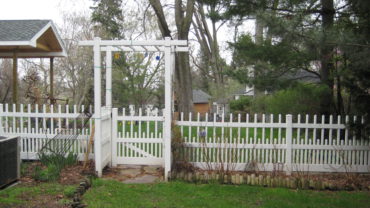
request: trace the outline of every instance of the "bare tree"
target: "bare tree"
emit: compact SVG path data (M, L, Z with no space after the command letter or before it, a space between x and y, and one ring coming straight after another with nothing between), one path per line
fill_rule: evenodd
M85 99L92 85L92 55L91 49L83 48L78 46L78 41L82 40L93 39L93 29L88 16L83 14L70 13L68 14L64 14L64 20L60 28L61 35L64 41L68 57L59 59L56 62L56 71L57 77L56 86L56 91L60 93L60 96L67 98L71 98L72 101L79 106L85 102Z
M175 93L177 98L178 106L178 110L185 113L185 115L192 111L192 88L191 73L189 59L189 54L185 53L177 53L175 60ZM187 0L186 3L182 0L175 0L174 10L175 16L175 22L177 30L177 38L181 40L188 40L189 33L195 6L195 0ZM172 37L166 17L160 0L148 0L155 13L157 17L159 28L163 37Z
M192 23L193 27L194 27L195 35L201 47L203 62L204 62L203 67L206 69L200 69L203 70L208 71L209 75L218 85L222 85L224 82L224 75L223 73L225 65L223 60L220 57L219 47L218 40L218 32L221 27L225 24L226 20L221 20L214 16L210 16L210 27L207 21L207 15L204 10L205 6L200 1L197 4ZM206 7L209 14L214 14L219 13L222 9L222 5L212 4ZM218 26L216 25L219 21L220 23Z

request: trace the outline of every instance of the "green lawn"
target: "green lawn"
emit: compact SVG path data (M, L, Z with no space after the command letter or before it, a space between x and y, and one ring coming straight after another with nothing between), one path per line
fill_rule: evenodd
M208 142L212 142L216 138L227 138L229 142L238 142L254 141L258 139L266 138L268 141L270 138L277 139L282 139L286 137L286 128L260 128L230 127L217 127L187 126L177 126L179 131L182 131L183 138L188 138L187 140L195 141L199 141L199 136L198 132L206 132ZM119 121L117 127L120 134L124 132L129 137L130 133L131 135L138 137L141 132L141 136L155 135L158 137L161 133L163 136L163 122L157 122L153 121L147 122L135 122L127 121L123 127L123 121ZM299 138L303 140L306 138L306 133L308 139L312 139L315 135L316 140L321 138L321 129L307 129L307 133L305 129L293 129L292 134L293 138ZM333 139L337 139L337 130L331 130L325 129L326 134L328 134L330 130L333 138ZM344 135L344 131L342 129L341 135ZM225 126L228 124L225 122ZM231 140L237 139L236 141ZM240 137L241 140L238 139Z
M222 208L227 207L322 207L328 208L331 207L369 207L370 201L370 192L339 192L317 191L301 191L278 188L271 188L255 187L244 185L237 186L233 185L207 184L193 184L181 182L160 183L151 185L147 184L125 184L115 181L97 179L93 181L93 186L83 197L83 202L90 207L102 208L117 207L159 207L163 208L168 207L218 207Z
M182 130L184 138L189 138L189 134L193 140L194 137L197 141L200 136L196 133L199 131L206 131L208 140L211 141L212 138L231 138L235 139L240 137L243 140L257 139L265 137L268 138L272 137L277 139L280 138L285 138L285 129L269 128L256 128L218 127L200 127L192 126L190 131L190 126L178 126L179 130L183 129ZM118 131L121 135L123 131L124 133L130 135L131 133L138 136L141 131L141 135L155 135L155 133L163 135L163 126L162 122L156 122L152 121L150 122L125 122L125 125L123 129L123 122L118 122ZM301 138L305 135L301 134L300 136ZM280 132L280 137L278 136Z
M46 206L52 204L52 206L58 205L62 206L65 204L70 202L76 187L72 185L61 185L57 183L39 183L41 184L25 185L20 184L0 191L0 207L41 207ZM58 195L61 198L57 198Z

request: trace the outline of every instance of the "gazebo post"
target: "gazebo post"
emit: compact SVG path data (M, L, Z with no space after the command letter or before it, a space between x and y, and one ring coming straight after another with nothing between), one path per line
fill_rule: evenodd
M17 109L18 107L18 79L17 66L18 68L17 59L17 52L18 51L14 50L13 55L13 80L12 87L13 95L12 100L14 105L15 103L16 107Z
M54 69L54 57L50 57L50 78L49 76L50 80L50 94L49 96L50 100L50 104L54 104L53 101L54 103L53 89L54 71L53 73Z

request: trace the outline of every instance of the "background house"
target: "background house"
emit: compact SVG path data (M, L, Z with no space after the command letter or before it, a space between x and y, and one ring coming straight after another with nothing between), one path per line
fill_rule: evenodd
M221 98L223 99L219 99L214 102L213 101L212 112L219 116L222 116L222 114L228 114L230 112L229 105L229 100L225 98Z
M211 96L203 91L201 90L194 90L192 91L193 97L193 110L195 113L199 113L204 114L210 111L211 107L210 106L210 100Z
M234 100L236 100L240 99L241 96L254 96L254 88L253 86L249 86L247 85L243 88L242 88L235 92L234 96Z

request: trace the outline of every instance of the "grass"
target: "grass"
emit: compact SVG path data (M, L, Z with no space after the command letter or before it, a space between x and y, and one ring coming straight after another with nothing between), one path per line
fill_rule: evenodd
M285 137L285 128L280 129L274 128L275 129L267 128L254 128L220 127L208 127L208 128L200 126L199 127L193 126L191 127L187 126L183 126L182 129L184 138L189 138L189 134L191 138L198 138L198 132L204 130L202 131L207 131L207 137L209 140L214 137L219 138L225 137L226 138L238 138L240 133L240 138L247 139L257 139L265 137L268 138L272 137L277 139ZM139 135L140 131L142 136L154 135L159 136L159 134L163 134L163 126L162 122L157 122L153 121L147 122L130 122L125 122L123 129L123 122L119 122L117 127L120 134L124 131L126 135L134 134ZM280 137L278 136L280 132ZM181 129L181 126L178 127Z
M280 188L271 188L255 187L244 185L237 186L233 185L207 184L193 184L181 182L175 182L152 184L123 184L119 182L109 180L97 179L93 181L93 185L83 197L83 202L92 208L129 207L159 207L163 208L168 207L241 207L301 207L368 207L370 194L369 192L324 192L301 190L292 190Z
M40 184L29 186L31 185L24 185L20 184L0 191L0 207L9 207L32 204L38 202L33 202L47 195L52 196L52 198L56 198L57 195L62 195L65 197L69 198L72 196L76 186L70 185L61 185L57 183L40 183ZM69 200L64 199L65 202Z
M242 139L238 142L254 141L258 139L266 138L267 140L274 139L282 139L286 137L286 128L265 128L227 127L227 121L224 127L214 127L192 126L178 126L179 130L182 130L182 137L194 142L199 140L199 132L206 132L208 142L212 142L216 138L227 138L229 141L231 137L232 140L240 138ZM135 137L139 137L139 133L142 136L148 137L148 133L151 138L153 134L157 139L159 136L159 134L163 135L163 122L158 122L152 121L148 122L144 121L143 122L137 121L129 121L125 122L119 121L117 127L120 134L124 132L129 138L131 134ZM306 137L311 140L314 136L316 140L317 139L321 139L322 131L324 132L326 136L331 132L333 139L337 139L337 130L321 129L301 129L299 130L294 128L292 134L293 138L305 139ZM344 130L341 130L340 135L344 136Z

